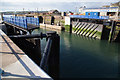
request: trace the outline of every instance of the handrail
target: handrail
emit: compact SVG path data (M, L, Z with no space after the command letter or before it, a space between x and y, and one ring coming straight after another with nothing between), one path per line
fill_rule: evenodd
M26 17L27 21L27 24L32 24L38 26L39 26L39 18L30 17Z
M27 29L27 21L25 17L16 17L12 16L10 17L3 17L3 21L16 25L24 28Z
M39 26L39 18L27 17L20 17L16 16L12 16L10 17L3 17L3 21L16 25L22 27L26 29L28 28L27 24L32 24L38 26Z

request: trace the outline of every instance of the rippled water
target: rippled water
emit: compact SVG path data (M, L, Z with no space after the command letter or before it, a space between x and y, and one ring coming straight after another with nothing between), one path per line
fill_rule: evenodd
M119 64L118 59L120 51L120 44L116 43L110 43L107 41L96 40L89 38L84 37L76 35L77 34L70 34L66 32L58 32L60 36L60 77L63 78L115 78L119 76L118 73L119 73L118 62ZM40 29L41 30L36 30L32 33L40 33L40 31L46 32L46 30ZM45 40L42 40L42 48L44 48L45 44Z

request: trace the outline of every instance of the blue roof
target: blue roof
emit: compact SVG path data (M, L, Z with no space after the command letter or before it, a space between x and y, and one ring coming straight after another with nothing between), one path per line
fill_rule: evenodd
M101 19L99 20L109 19L109 16L97 16L99 17L90 16L78 15L70 15L70 18L80 18L93 19Z
M99 7L101 8L83 8L86 9L110 9L119 8L117 7L106 7L108 8L104 7Z

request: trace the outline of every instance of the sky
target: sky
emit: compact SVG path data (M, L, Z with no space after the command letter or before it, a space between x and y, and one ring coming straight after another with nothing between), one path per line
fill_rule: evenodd
M120 0L0 0L3 2L115 2Z
M37 11L35 10L44 11L54 9L58 9L60 11L69 11L78 12L79 7L84 6L88 7L89 8L96 7L100 7L104 5L110 5L110 3L114 3L120 1L120 0L0 0L0 12L3 11L22 11L24 7L25 12L26 11L32 11L30 10Z

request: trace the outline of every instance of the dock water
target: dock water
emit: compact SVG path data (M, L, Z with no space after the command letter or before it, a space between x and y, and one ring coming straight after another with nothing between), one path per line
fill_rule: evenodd
M89 80L89 78L95 80L108 80L112 78L112 79L116 80L118 78L119 74L120 70L119 72L118 66L120 66L118 63L119 63L119 58L120 49L119 51L120 45L117 43L109 43L108 41L102 40L94 39L87 37L82 36L75 34L70 34L67 32L63 32L59 31L57 32L60 36L60 80L63 79L82 80L86 79ZM35 30L34 29L33 34L37 34L37 33L50 31L53 29L48 29L42 28L39 30ZM43 43L46 41L44 40L43 39L41 43ZM41 44L41 46L45 46L45 44Z

